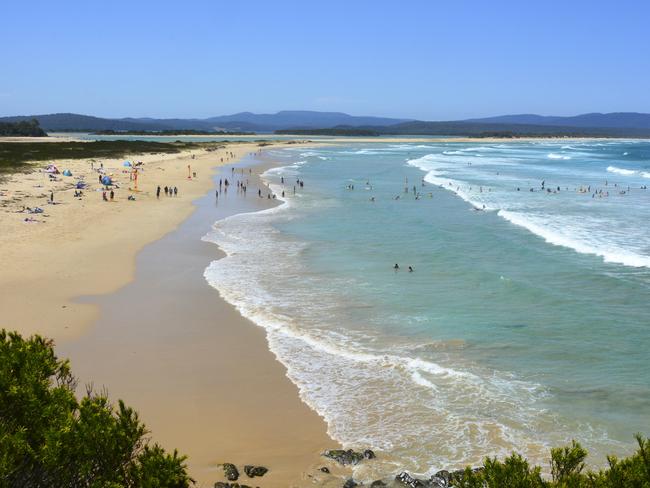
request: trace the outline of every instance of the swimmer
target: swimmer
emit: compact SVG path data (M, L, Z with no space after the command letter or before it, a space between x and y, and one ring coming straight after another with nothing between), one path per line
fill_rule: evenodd
M409 265L408 269L409 273L415 272L414 271L414 270L411 265L410 267Z
M393 268L396 272L398 270L400 269L398 264L396 263Z

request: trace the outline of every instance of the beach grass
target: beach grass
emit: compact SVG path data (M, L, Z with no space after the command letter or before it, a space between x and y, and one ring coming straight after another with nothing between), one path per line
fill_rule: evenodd
M0 174L30 170L33 162L46 161L54 163L58 160L69 159L114 159L136 154L175 153L196 149L204 149L211 146L217 146L213 143L189 142L178 141L169 143L146 141L134 141L118 140L116 141L102 141L84 142L72 141L43 143L39 142L0 142Z

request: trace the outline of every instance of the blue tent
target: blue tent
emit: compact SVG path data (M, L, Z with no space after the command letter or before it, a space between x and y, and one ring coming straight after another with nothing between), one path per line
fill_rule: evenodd
M63 171L63 175L66 176L72 176L71 170L67 169Z
M102 177L102 181L101 179L103 185L112 185L112 181L110 177L106 175Z
M124 167L130 167L132 166L131 162L127 161L126 160L123 164Z

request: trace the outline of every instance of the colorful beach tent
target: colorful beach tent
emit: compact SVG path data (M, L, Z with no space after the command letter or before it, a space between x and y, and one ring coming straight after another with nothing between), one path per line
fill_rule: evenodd
M59 172L58 168L53 164L49 164L46 168L45 171L52 174L58 174Z
M127 161L126 160L123 164L124 167L130 167L132 166L131 162Z
M68 169L67 169L63 171L63 175L66 176L72 176L72 172Z
M112 181L110 177L106 175L102 177L102 184L107 185L112 185Z

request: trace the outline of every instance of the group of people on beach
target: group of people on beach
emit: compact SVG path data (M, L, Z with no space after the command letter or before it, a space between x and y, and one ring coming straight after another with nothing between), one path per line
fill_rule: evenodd
M175 185L174 187L170 186L164 186L163 190L165 195L170 197L174 196L174 197L178 195L178 189ZM162 186L158 185L156 191L156 197L160 199L161 191L161 187Z

